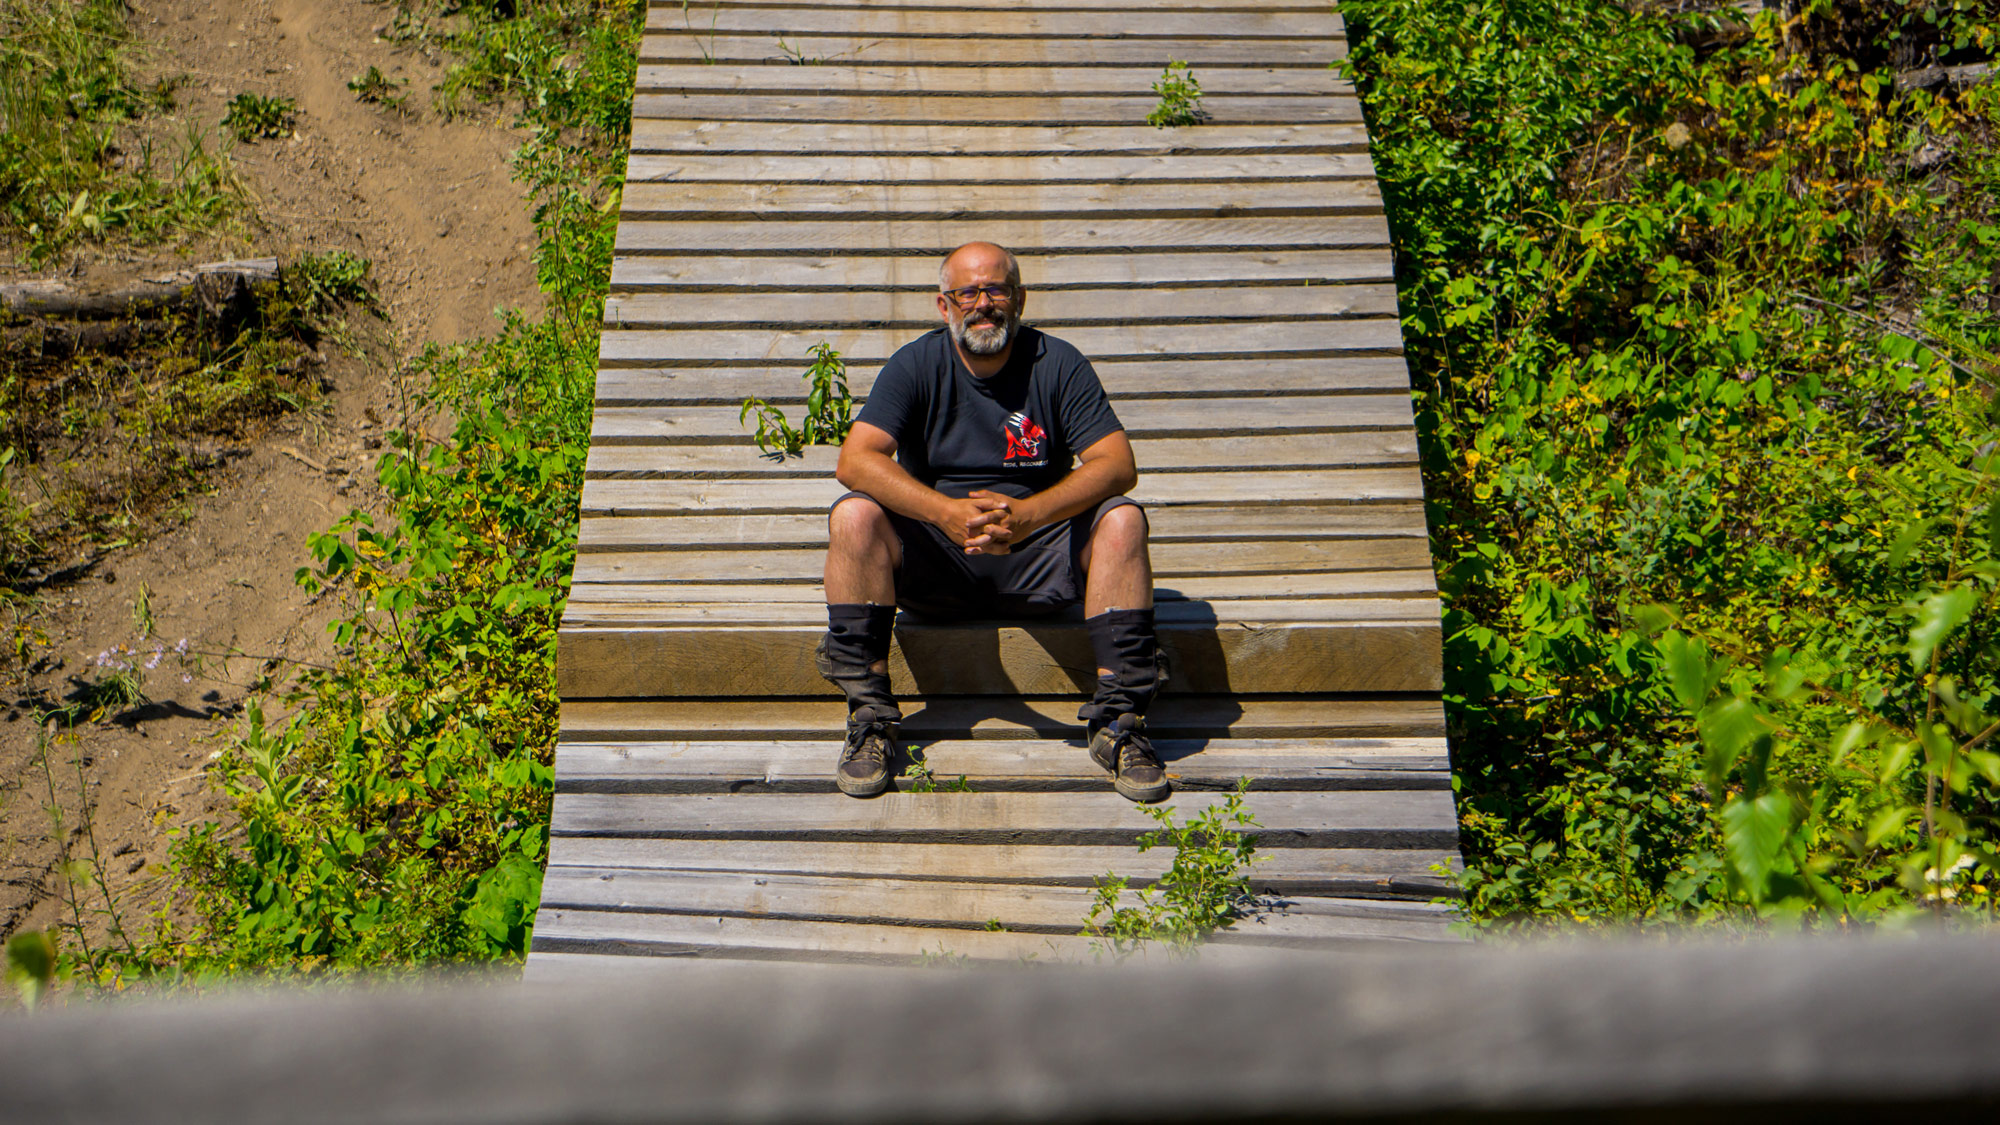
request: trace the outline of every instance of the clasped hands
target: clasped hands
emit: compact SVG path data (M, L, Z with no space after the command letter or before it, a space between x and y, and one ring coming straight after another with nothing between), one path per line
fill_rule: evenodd
M1013 543L1025 537L1042 523L1032 516L1032 506L1029 502L987 490L974 490L965 497L950 499L945 514L933 522L961 545L967 554L1003 555L1011 551Z

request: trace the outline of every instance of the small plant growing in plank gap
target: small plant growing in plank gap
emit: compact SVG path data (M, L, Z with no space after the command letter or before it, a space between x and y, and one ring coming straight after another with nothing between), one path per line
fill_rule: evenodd
M955 792L969 793L973 791L964 775L960 775L955 781L945 782L938 780L921 751L913 747L910 751L912 759L902 775L910 784L910 791L914 793Z
M1256 838L1245 830L1258 826L1254 814L1243 805L1250 781L1242 777L1221 804L1207 807L1191 820L1177 824L1173 805L1142 809L1161 825L1136 841L1140 853L1162 845L1175 849L1170 867L1153 886L1137 890L1139 906L1120 905L1128 889L1128 878L1108 873L1096 880L1097 898L1084 921L1083 935L1100 939L1116 957L1123 958L1150 941L1162 942L1176 956L1190 956L1216 930L1229 922L1251 896L1247 872L1255 857Z
M221 125L230 129L239 141L249 143L259 139L283 137L291 134L296 126L297 103L291 98L267 96L244 92L233 98Z
M846 379L846 367L840 353L823 340L809 350L815 361L802 376L809 384L804 417L798 429L792 427L781 410L761 398L751 397L744 401L739 417L746 425L753 414L757 417L756 444L767 452L782 455L799 455L807 445L839 445L851 429L854 401Z
M1160 101L1146 119L1150 125L1161 128L1197 125L1206 120L1208 116L1201 106L1202 91L1187 62L1172 59L1152 86Z

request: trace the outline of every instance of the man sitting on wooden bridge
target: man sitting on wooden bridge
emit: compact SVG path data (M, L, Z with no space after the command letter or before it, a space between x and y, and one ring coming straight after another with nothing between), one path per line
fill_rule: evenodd
M837 786L852 796L873 796L887 788L901 714L891 690L887 660L898 605L927 619L1042 617L1082 603L1097 667L1096 695L1081 709L1092 759L1112 773L1115 790L1133 801L1157 801L1170 791L1165 774L1143 730L1143 712L1165 679L1156 641L1146 516L1125 494L1138 479L1131 445L1091 365L1073 346L1019 323L1028 301L1015 257L1000 246L976 241L953 251L942 264L937 308L945 324L903 347L885 365L841 449L835 476L850 489L832 508L825 580L830 630L818 649L818 669L848 697L849 731L836 771Z

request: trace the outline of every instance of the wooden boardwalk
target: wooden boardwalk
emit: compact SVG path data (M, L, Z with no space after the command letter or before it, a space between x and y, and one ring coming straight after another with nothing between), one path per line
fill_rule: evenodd
M968 0L655 1L640 58L633 144L604 333L578 558L558 658L563 712L548 872L529 967L539 977L640 967L631 956L895 963L950 958L1068 960L1092 955L1078 931L1098 875L1157 876L1168 857L1131 846L1153 824L1086 759L1074 711L1095 675L1081 621L900 626L891 671L908 717L903 729L941 779L964 777L973 792L895 792L864 802L837 795L831 780L845 709L810 661L825 621L820 579L834 451L780 461L759 456L737 415L750 394L800 410L808 347L825 340L845 355L858 397L893 350L933 325L938 260L961 242L988 238L1020 254L1033 322L1091 356L1134 443L1153 531L1161 632L1176 678L1148 718L1187 814L1248 776L1264 859L1253 870L1267 906L1219 936L1214 956L1446 936L1436 864L1456 862L1456 824L1439 694L1439 621L1385 221L1355 94L1324 65L1344 52L1343 25L1322 0L1036 0L1010 9ZM1190 61L1210 120L1197 128L1150 128L1151 85L1169 58Z

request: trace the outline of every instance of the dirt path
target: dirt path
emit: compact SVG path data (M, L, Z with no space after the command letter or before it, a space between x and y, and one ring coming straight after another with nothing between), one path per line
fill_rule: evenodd
M489 334L496 306L537 310L530 217L506 160L521 138L490 112L447 123L428 107L438 66L375 35L394 10L356 0L136 0L130 26L149 51L141 65L148 73L189 75L176 112L182 122L219 123L229 99L241 91L295 98L300 110L296 137L236 147L233 158L256 202L257 219L243 237L188 248L193 259L346 249L372 260L387 320L358 334L373 339L357 356L326 347L333 390L326 412L285 420L218 475L182 524L104 559L87 577L46 592L44 620L54 666L7 690L10 704L0 724L0 935L53 925L60 903L53 807L63 809L74 857L97 852L129 925L139 922L163 890L160 878L172 829L220 809L204 783L204 768L240 707L260 660L238 658L185 681L169 657L147 675L148 703L58 741L50 753L54 788L42 767L29 700L67 695L101 651L135 641L134 605L143 584L166 646L185 638L192 649L308 661L326 655L328 606L311 604L291 580L308 558L304 542L351 507L380 508L371 470L383 429L402 417L394 366L424 345ZM415 115L404 116L360 102L345 84L371 65L408 82ZM157 272L162 260L101 254L78 264L87 278L120 278Z

